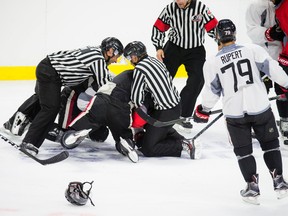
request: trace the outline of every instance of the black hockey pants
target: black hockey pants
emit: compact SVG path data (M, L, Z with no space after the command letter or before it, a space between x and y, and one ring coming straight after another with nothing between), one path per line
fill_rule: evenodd
M165 56L164 60L164 64L165 64L172 77L174 78L178 69L180 65L184 65L187 72L188 77L186 83L186 84L180 93L181 99L181 105L182 109L181 114L182 117L191 117L194 110L195 105L197 98L201 91L204 83L203 72L203 67L205 60L206 56L206 52L204 46L202 46L190 49L185 49L178 46L168 41L165 46L164 49Z
M57 115L59 111L60 105L61 85L61 81L59 76L56 71L52 66L48 58L48 57L39 63L36 69L36 74L37 82L35 90L38 96L41 108L33 120L28 130L26 135L23 140L23 142L30 143L39 148L42 144L49 130L52 126Z
M71 128L77 130L87 129L91 129L95 130L102 126L108 126L116 143L119 142L121 137L125 139L132 139L132 132L130 128L132 119L131 114L130 104L123 102L118 99L102 93L97 93L92 99L86 110L82 112L79 116L75 118L69 126Z
M140 150L145 156L150 157L159 157L166 156L181 157L182 148L182 142L181 142L184 137L177 132L172 126L162 127L155 127L146 123L145 128L146 131L142 139L136 145L141 147ZM149 114L154 118L161 121L166 121L173 120L179 118L180 114L180 105L168 110L152 110Z

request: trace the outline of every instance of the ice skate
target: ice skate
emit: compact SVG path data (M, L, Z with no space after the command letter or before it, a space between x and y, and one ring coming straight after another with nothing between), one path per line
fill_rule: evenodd
M39 151L37 147L36 147L32 144L30 143L22 142L21 146L20 144L20 149L23 151L25 151L34 156L35 156L37 155Z
M176 124L177 129L176 127L176 129L181 132L187 133L191 133L192 131L193 126L189 120L185 121L184 121Z
M126 156L134 163L138 162L139 158L138 154L135 149L135 145L132 140L128 139L125 139L121 138L121 140L119 144L120 150L122 154Z
M70 130L64 133L61 139L61 145L64 147L68 149L72 149L78 146L87 136L91 130L92 129L85 129L80 131Z
M284 179L282 175L277 175L277 173L275 169L274 171L269 173L271 174L273 181L274 190L276 193L276 195L278 199L281 199L288 196L288 184Z
M251 204L258 205L260 204L258 200L258 198L260 195L260 193L258 185L258 174L252 176L253 180L252 182L248 182L246 188L240 191L240 193L242 197L243 201L244 201Z
M184 139L183 138L182 143L183 150L187 151L191 159L200 159L201 157L201 144L200 142L195 140L193 142L192 139Z
M49 141L59 142L57 143L61 142L61 139L63 135L64 131L61 129L57 127L55 127L51 129L48 133L46 137L46 139L51 140Z

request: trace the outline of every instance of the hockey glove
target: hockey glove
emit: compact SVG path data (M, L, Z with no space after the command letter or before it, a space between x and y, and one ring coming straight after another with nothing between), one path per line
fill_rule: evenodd
M272 41L276 40L279 41L283 41L283 39L285 35L280 27L277 24L272 27L268 28L265 32L265 37L266 37L268 41Z
M139 116L139 114L134 110L132 113L132 127L135 128L140 128L144 127L147 122ZM141 108L143 111L142 107L146 107L145 106L141 106ZM145 114L147 111L147 110L145 111L144 109Z
M280 54L278 58L278 63L279 61L280 65L286 73L287 75L288 71L288 58L287 54Z
M284 94L278 95L281 97L277 100L283 101L286 101L288 97L288 89L281 86L280 87Z
M209 119L210 113L211 112L207 112L203 111L203 108L201 104L197 106L194 113L193 118L194 122L199 123L207 123Z

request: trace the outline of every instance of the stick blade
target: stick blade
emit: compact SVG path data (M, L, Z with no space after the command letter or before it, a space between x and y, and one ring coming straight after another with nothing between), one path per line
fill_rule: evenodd
M20 148L19 150L23 153L25 154L34 160L43 165L47 165L57 163L62 161L68 158L69 156L69 152L65 151L63 151L56 155L52 157L45 159L40 159L31 154L24 150Z

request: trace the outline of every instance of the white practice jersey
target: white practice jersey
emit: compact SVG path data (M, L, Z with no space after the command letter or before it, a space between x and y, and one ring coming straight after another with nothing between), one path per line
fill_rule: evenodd
M204 65L204 76L205 82L202 93L202 104L204 108L212 109L222 94L223 97L223 113L225 117L238 118L243 117L245 113L252 115L256 115L265 111L270 107L270 103L267 94L265 86L261 78L259 70L263 72L273 81L286 88L288 87L288 77L279 65L277 61L273 60L267 52L261 47L255 44L243 45L232 44L232 45L223 47L217 54L216 56L208 59L207 60Z
M246 13L246 23L247 33L253 43L257 44L264 48L271 56L273 59L277 60L280 53L282 49L282 45L280 41L273 41L269 42L266 38L265 36L265 32L269 27L273 27L276 23L275 18L275 7L273 3L271 1L267 0L255 0L251 2L251 3L248 7Z

